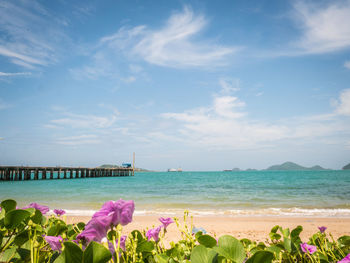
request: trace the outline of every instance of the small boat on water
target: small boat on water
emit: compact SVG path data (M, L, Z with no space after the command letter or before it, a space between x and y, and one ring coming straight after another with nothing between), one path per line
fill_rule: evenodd
M169 167L168 172L182 172L182 168L176 168L178 169L174 168L170 168Z

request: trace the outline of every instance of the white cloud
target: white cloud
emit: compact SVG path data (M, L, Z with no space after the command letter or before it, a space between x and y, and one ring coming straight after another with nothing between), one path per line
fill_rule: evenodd
M163 66L174 67L194 67L209 66L213 64L218 65L225 63L225 57L232 54L238 50L238 48L221 46L210 44L206 40L194 41L193 39L197 34L203 30L207 23L205 17L201 15L196 16L189 7L185 7L182 13L173 14L168 20L166 24L162 29L146 31L145 35L137 45L133 48L133 52L139 55L150 63Z
M67 112L63 113L66 117L51 120L49 126L46 127L50 128L54 128L55 126L62 127L69 127L79 129L99 129L108 128L110 127L116 122L118 113L116 112L110 116L83 115L79 114L75 114Z
M56 143L59 144L75 146L76 145L95 144L101 143L101 140L97 138L99 137L96 135L85 135L86 134L77 136L61 137L57 139L56 138Z
M20 72L12 73L0 72L0 77L8 77L23 76L27 76L32 74L29 72Z
M45 66L57 61L57 52L59 48L58 43L62 43L68 39L60 28L62 24L57 22L54 15L47 10L35 0L32 1L24 0L22 1L1 1L0 6L0 26L1 30L0 41L0 55L8 58L11 63L32 69L38 66Z
M340 115L332 113L317 116L299 117L279 120L272 122L261 121L253 118L243 111L246 107L245 103L235 96L223 95L214 95L212 105L205 107L185 111L181 113L165 113L161 115L164 119L173 121L173 126L171 131L169 130L167 135L173 133L186 144L194 145L200 145L204 147L228 149L256 149L260 147L269 147L279 145L279 142L284 141L301 143L305 142L316 141L321 138L340 138L339 134L346 137L350 129L350 124L344 123ZM350 115L350 90L345 90L341 93L337 107L337 114Z
M340 100L336 101L336 108L335 112L338 114L343 115L350 116L350 89L344 89L340 94L339 99Z
M348 69L350 69L350 61L347 61L344 63L344 67Z
M118 32L112 35L104 37L99 41L99 46L105 48L106 46L114 51L121 50L125 51L129 55L133 55L141 58L150 63L162 66L179 68L196 67L211 67L226 64L228 57L241 49L237 47L228 47L213 44L212 40L200 39L194 39L205 28L207 21L203 15L195 15L189 7L185 7L182 12L171 15L164 26L159 29L150 29L144 25L134 27L129 29L125 27L121 28Z
M302 53L306 53L313 54L331 52L343 49L350 47L350 0L343 0L341 1L333 1L326 6L319 3L309 3L302 1L295 2L296 20L300 23L303 31L303 36L296 45L296 46L302 50Z
M178 132L190 143L192 142L198 145L207 146L217 148L248 148L255 147L258 142L267 142L277 140L284 138L288 128L281 125L270 125L258 122L250 121L246 118L243 118L244 114L236 108L244 107L244 103L239 101L238 97L226 96L222 97L215 97L211 107L187 111L183 113L166 113L161 116L167 119L173 119L179 121L179 125Z
M240 90L240 79L236 78L237 79L225 78L220 78L219 81L219 83L221 87L221 92L225 94L230 94L231 92L235 92Z

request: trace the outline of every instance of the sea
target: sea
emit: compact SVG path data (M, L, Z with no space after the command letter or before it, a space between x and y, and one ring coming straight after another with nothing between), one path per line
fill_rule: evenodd
M194 216L260 216L305 217L350 217L350 171L346 170L336 171L245 171L193 172L136 172L134 177L113 177L48 180L14 181L0 181L0 200L15 199L19 208L34 202L49 206L51 210L59 208L66 210L69 215L91 215L101 207L107 200L135 200L135 215L161 215L165 216L180 215L187 209Z

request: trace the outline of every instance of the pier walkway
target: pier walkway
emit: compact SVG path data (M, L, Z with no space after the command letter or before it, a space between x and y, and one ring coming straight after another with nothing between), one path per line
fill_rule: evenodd
M68 167L37 167L15 166L0 166L0 181L11 181L34 180L57 179L89 178L102 177L111 177L130 176L134 176L134 171L132 167L128 168L102 168Z

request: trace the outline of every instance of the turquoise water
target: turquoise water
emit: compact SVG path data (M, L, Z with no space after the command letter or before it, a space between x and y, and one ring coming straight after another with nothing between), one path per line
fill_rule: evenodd
M182 213L184 209L188 209L195 214L236 215L288 215L333 216L350 216L350 171L244 171L240 172L187 172L177 173L159 172L135 173L135 177L93 178L78 179L0 182L0 199L15 198L21 207L31 202L37 202L47 205L51 208L65 208L72 214L90 214L108 200L116 200L120 198L134 200L136 205L136 212L140 214L157 213L166 213L171 214Z

